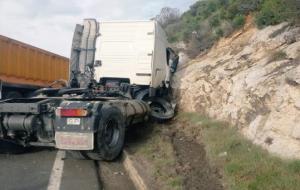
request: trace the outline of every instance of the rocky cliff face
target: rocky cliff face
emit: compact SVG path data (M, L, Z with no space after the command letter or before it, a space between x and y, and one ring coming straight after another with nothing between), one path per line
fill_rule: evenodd
M300 28L283 23L276 26L271 26L261 30L256 29L250 22L246 25L244 29L225 39L220 40L209 52L181 66L179 70L174 78L173 85L178 96L178 101L180 109L187 111L193 111L202 113L214 118L227 121L237 126L244 135L255 143L262 146L271 152L287 158L300 158Z

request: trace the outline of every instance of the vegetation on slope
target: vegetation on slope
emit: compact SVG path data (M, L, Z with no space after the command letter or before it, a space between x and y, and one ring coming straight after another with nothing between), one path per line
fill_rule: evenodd
M284 21L288 21L294 23L299 23L300 13L300 0L219 0L201 0L192 5L188 11L179 16L178 15L178 10L174 10L172 15L170 9L167 9L170 22L165 21L163 25L169 37L169 41L174 43L183 41L188 45L187 49L190 57L195 57L198 53L211 47L215 41L222 37L230 35L235 30L240 28L244 25L246 16L250 14L253 14L255 18L255 22L259 28L280 23ZM166 10L165 8L158 17L166 16L164 13Z
M147 169L147 173L152 180L162 189L220 189L219 183L224 185L224 189L237 190L298 190L300 185L300 160L283 160L269 153L245 138L239 133L237 129L224 122L217 121L196 113L180 113L173 120L168 123L162 124L150 124L145 127L137 126L134 131L130 131L132 141L127 143L129 145L127 149L136 159L134 163L138 163Z
M221 169L227 189L238 190L295 190L299 189L300 183L300 160L283 160L275 156L271 155L266 151L247 140L239 134L235 128L229 126L228 124L209 119L196 113L185 113L178 116L180 121L192 124L189 128L185 128L186 133L191 133L191 131L199 131L201 137L201 141L205 144L208 157L212 165L214 165Z

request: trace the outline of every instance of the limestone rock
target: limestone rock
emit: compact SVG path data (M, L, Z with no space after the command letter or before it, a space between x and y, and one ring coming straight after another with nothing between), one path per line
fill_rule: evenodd
M223 39L207 53L183 65L180 65L179 69L174 78L173 85L177 93L179 106L183 111L196 111L217 119L228 121L239 127L240 132L257 144L265 148L271 152L287 158L300 158L300 36L300 27L289 26L287 22L276 26L270 26L262 30L258 30L254 26L234 35L230 38ZM287 55L287 59L269 61L272 54L278 51L284 51Z

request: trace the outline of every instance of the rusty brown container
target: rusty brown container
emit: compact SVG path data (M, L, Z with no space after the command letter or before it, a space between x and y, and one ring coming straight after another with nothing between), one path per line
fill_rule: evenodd
M45 87L57 80L64 80L68 81L69 73L69 59L41 49L32 46L9 38L0 35L0 80L5 83L36 86Z

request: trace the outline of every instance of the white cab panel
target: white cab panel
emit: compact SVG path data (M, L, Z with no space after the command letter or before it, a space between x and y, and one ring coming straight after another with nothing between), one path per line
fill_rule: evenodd
M100 36L97 38L95 60L101 60L101 66L97 67L96 66L95 75L97 82L101 78L105 77L126 78L130 79L131 84L142 85L149 85L155 88L160 86L165 79L166 71L166 51L167 45L165 33L155 21L126 21L122 22L115 21L111 22L99 22L99 32Z

